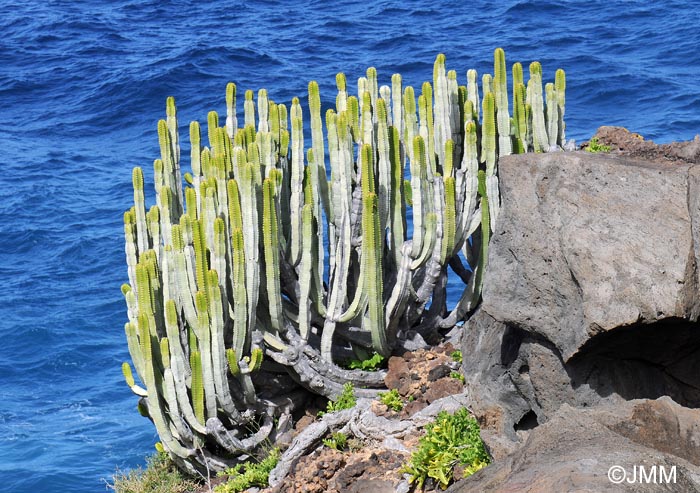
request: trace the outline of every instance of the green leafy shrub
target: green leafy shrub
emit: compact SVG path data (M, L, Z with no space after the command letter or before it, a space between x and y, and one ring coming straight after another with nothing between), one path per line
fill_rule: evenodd
M591 138L588 145L584 150L591 153L609 152L612 148L610 146L601 144L598 143L598 139L595 137Z
M348 409L350 409L356 405L356 398L354 394L354 386L350 383L346 383L343 388L343 392L334 400L328 402L326 411L320 411L317 416L323 416L323 414Z
M399 394L397 389L392 389L391 391L383 393L379 393L379 397L380 401L390 409L397 412L402 411L404 403Z
M147 459L147 465L145 469L139 467L126 473L118 472L114 477L114 484L110 486L116 493L186 493L199 487L196 481L179 472L166 452L158 452Z
M452 481L454 468L458 464L464 466L464 477L468 476L489 464L490 460L479 434L479 427L476 419L471 416L467 409L461 409L453 415L443 412L439 413L434 422L425 426L425 435L420 439L418 448L412 455L408 463L400 470L411 475L411 482L417 483L418 488L422 488L427 478L432 478L444 489Z
M237 493L252 487L266 487L268 483L269 474L276 465L280 456L280 452L278 448L273 448L265 459L259 462L248 462L234 466L223 471L220 475L225 475L230 477L229 481L219 485L214 489L215 493Z
M465 382L465 378L463 374L458 371L453 371L450 373L450 377L461 381L463 383Z
M375 371L384 366L387 359L378 353L373 353L372 357L362 360L357 359L355 360L351 360L348 364L348 368L355 370L371 371Z
M331 435L331 437L322 440L322 443L327 447L331 448L335 450L341 451L345 449L348 441L347 435L341 432L336 432Z
M463 360L462 359L462 352L459 350L457 350L451 353L451 358L454 359L452 360L461 364Z

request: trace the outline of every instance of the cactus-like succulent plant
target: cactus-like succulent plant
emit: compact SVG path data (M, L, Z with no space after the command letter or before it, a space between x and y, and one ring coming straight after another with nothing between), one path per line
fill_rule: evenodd
M337 74L335 105L322 120L320 87L313 80L308 87L308 116L296 97L288 108L271 100L266 90L244 92L242 127L237 116L235 84L226 86L226 121L222 128L216 111L207 116L207 145L203 147L199 122L190 123L191 173L181 177L180 148L175 100L167 98L165 119L158 123L160 158L154 161L156 204L147 212L142 169L133 170L134 206L123 215L129 284L123 286L129 320L124 329L139 386L128 362L121 367L128 385L140 398L139 409L153 420L162 443L179 466L190 471L223 470L283 431L274 424L283 423L311 392L333 398L342 393L345 384L352 383L358 396L373 396L383 388L384 373L345 369L341 363L372 351L385 357L402 348L412 331L431 337L465 319L478 303L489 241L499 209L497 158L512 152L547 151L564 139L564 74L558 70L555 84L547 84L545 109L540 64L532 63L526 87L520 63L513 66L513 119L509 116L505 53L499 48L494 53L494 75L484 74L481 99L475 70L468 70L466 86L458 86L456 71L447 71L444 54L436 57L432 81L422 84L420 97L394 73L390 86L379 86L377 69L371 68L358 82L358 95L350 95L344 74ZM455 307L447 307L447 279L456 274L466 285ZM311 145L304 142L304 119L310 123Z

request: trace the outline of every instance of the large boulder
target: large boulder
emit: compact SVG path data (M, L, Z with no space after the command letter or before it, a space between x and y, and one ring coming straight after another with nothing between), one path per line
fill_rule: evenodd
M481 307L465 326L463 346L464 367L472 409L481 420L487 445L498 460L514 450L531 428L550 420L564 403L575 408L666 396L687 407L700 407L700 298L698 294L698 261L700 254L700 167L686 164L654 164L618 156L573 152L501 157L499 164L502 205L491 243Z
M521 493L550 492L631 492L640 493L700 491L700 411L687 409L666 397L656 400L635 400L615 405L583 409L577 409L563 404L547 423L530 432L526 442L514 453L451 487L448 492L454 493L481 492L517 492Z

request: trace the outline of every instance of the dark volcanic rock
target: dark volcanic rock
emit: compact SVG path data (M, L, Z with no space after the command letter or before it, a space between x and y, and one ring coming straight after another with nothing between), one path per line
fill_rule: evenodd
M428 374L428 381L433 382L437 380L446 376L450 375L452 369L447 365L441 365L443 364L432 367Z
M532 431L524 445L513 454L447 489L452 493L483 492L517 492L521 493L556 492L685 492L700 491L700 411L683 408L665 396L657 400L634 400L612 406L601 406L591 409L576 409L564 404L548 422ZM622 481L615 485L607 475L614 465L622 468L610 473L613 479ZM647 484L643 478L650 478L653 471L655 482Z
M682 405L700 408L700 303L697 265L700 254L700 167L692 165L668 165L636 161L625 157L577 152L511 156L500 159L500 179L503 204L491 243L481 308L468 322L463 338L464 372L473 410L484 426L485 439L496 459L512 451L528 430L551 419L563 403L578 407L668 395Z

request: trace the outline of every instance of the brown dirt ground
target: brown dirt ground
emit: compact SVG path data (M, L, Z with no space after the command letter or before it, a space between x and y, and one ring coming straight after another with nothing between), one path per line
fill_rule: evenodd
M591 139L596 138L599 145L607 145L611 147L611 153L624 155L645 160L667 164L679 163L700 164L700 134L690 141L674 142L667 144L656 144L651 140L647 140L639 134L630 131L623 127L601 126ZM582 143L580 148L585 149L590 141Z
M404 478L399 469L409 460L411 450L417 446L420 434L394 442L394 446L400 450L386 448L381 442L363 441L350 437L345 450L337 451L321 444L312 452L298 461L283 482L275 488L256 489L252 487L247 493L394 493L397 484ZM406 419L421 410L436 399L462 392L463 382L450 374L460 367L451 357L455 349L449 342L426 350L420 350L389 358L385 383L388 389L397 389L405 407L399 412L391 410L377 399L373 406L373 412L391 419ZM310 409L296 424L294 434L298 433L315 420L318 409ZM226 478L212 478L212 486L224 482ZM204 493L210 490L205 486L196 493ZM429 483L425 491L431 491Z

